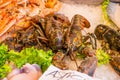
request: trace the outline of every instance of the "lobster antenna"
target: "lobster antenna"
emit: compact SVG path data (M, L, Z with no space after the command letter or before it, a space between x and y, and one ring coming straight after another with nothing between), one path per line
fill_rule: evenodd
M78 69L79 67L77 61L74 55L72 53L71 55L71 56L69 54L70 58L71 58L72 55L73 58L77 67Z

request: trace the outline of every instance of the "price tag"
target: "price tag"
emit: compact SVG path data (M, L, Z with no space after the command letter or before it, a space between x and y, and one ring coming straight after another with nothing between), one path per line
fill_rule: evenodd
M101 79L97 79L89 76L83 73L77 72L78 71L66 70L61 70L58 68L52 65L47 69L47 71L38 79L41 80L99 80Z

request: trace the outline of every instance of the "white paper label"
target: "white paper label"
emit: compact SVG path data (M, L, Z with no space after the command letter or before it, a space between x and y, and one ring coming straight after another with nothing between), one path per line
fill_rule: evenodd
M52 65L47 69L47 70L40 78L39 80L101 80L99 79L93 78L87 75L76 71L68 70L61 70L56 67Z

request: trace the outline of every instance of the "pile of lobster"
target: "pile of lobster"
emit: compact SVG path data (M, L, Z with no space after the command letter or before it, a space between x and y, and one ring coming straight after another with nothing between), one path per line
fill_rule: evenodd
M84 31L84 28L89 28L90 26L90 24L88 20L82 16L78 14L74 15L70 23L69 18L62 14L56 13L57 14L50 15L44 18L36 17L35 17L30 21L31 25L30 27L26 29L20 30L13 34L13 37L10 37L3 41L2 43L4 43L8 45L9 49L13 49L17 51L20 51L25 48L33 46L38 49L43 49L45 50L52 49L52 50L55 54L53 58L53 64L58 67L62 69L68 69L68 67L66 63L62 60L67 56L70 56L71 60L74 60L76 63L78 72L79 71L85 73L91 76L93 76L93 74L97 66L97 59L95 55L96 43L96 38L94 34L92 33L87 33L88 32ZM77 53L83 54L85 55L85 59L84 59L79 66L77 62L76 61L76 57ZM86 34L87 35L83 35L82 32L82 31L86 32Z

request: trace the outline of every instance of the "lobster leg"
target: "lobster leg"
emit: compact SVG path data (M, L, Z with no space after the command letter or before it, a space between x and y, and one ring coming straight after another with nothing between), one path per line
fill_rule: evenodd
M97 44L96 39L97 39L95 34L91 33L88 35L90 35L90 39L93 49L96 49L97 48Z
M96 39L97 41L96 35L92 33L87 33L87 36L82 37L85 39L81 40L84 42L82 43L87 45L88 44L92 45L92 48L95 49L97 48L97 44ZM88 43L87 40L90 40Z

